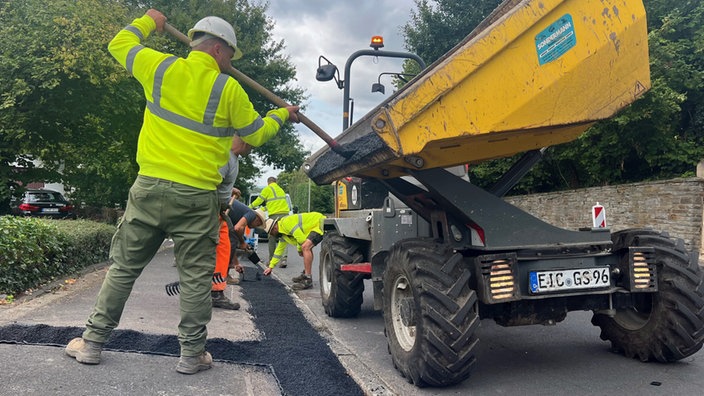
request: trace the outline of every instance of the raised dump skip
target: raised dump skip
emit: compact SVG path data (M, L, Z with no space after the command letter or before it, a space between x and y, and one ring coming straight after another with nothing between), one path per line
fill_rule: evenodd
M410 83L341 134L336 140L347 150L356 150L351 158L340 157L326 147L315 153L304 165L309 177L320 185L350 175L386 178L405 174L404 168L427 169L479 162L574 140L596 121L608 118L633 102L650 88L646 17L640 0L523 0L507 0L464 40Z

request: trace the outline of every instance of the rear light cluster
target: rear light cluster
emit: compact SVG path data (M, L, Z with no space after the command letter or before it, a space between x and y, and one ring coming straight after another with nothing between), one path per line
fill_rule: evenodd
M634 292L654 292L658 291L657 270L655 252L654 248L650 247L629 247L629 289Z
M517 258L515 253L505 253L503 254L497 254L478 256L475 260L476 273L479 275L477 280L479 296L481 301L488 304L492 304L518 300L519 297L516 267L517 267Z
M23 211L37 212L41 209L37 206L32 205L30 204L24 203L19 205L19 209Z
M37 206L25 203L23 203L18 206L18 207L21 211L32 212L37 212L41 211L41 208ZM72 205L65 205L63 206L58 208L59 212L70 212L74 209Z

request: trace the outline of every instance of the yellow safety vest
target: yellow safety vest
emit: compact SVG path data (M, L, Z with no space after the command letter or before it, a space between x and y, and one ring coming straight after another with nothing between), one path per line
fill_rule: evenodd
M288 214L291 210L286 199L286 193L276 182L271 183L261 191L259 195L250 205L251 208L256 208L260 206L264 206L269 216L280 214Z
M284 254L287 244L295 245L298 251L301 252L301 246L305 241L310 233L314 231L323 236L323 220L327 217L322 214L317 212L309 212L290 215L282 218L278 222L278 233L282 237L279 241L269 264L269 268L274 268L278 263Z
M288 111L284 108L270 111L263 119L254 109L246 93L235 79L221 73L215 59L205 52L192 51L186 59L167 54L145 47L141 43L156 27L154 20L146 15L135 20L115 36L108 46L110 53L142 84L147 103L138 142L137 161L140 167L139 174L164 179L207 190L215 190L222 178L218 171L228 160L233 135L237 134L250 145L259 146L275 135L288 117Z

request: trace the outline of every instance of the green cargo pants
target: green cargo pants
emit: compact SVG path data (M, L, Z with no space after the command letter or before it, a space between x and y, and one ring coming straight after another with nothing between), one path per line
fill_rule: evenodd
M106 275L92 313L87 322L83 338L91 341L104 343L118 324L134 283L144 268L152 259L167 235L173 239L181 290L180 297L180 322L178 326L178 335L182 356L197 356L205 350L208 324L212 314L212 304L210 295L212 276L215 265L215 250L218 239L218 201L215 191L203 190L157 178L138 176L131 188L125 213L112 240L110 255L113 262Z

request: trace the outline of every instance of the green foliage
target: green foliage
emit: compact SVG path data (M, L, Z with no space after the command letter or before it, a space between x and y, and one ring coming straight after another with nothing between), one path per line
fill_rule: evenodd
M135 155L145 104L141 87L108 53L107 45L117 32L151 7L161 10L172 24L184 33L199 19L208 15L220 15L236 26L239 42L246 56L234 65L289 102L298 103L304 100L303 91L289 84L295 77L295 70L286 56L284 42L274 42L271 35L272 22L265 14L267 5L246 0L173 1L91 0L15 0L0 3L0 178L0 214L8 212L10 193L21 183L39 181L64 183L73 201L95 206L112 206L124 203L130 186L138 171ZM271 142L256 150L254 154L267 163L288 171L299 167L307 153L303 149L290 123ZM146 42L147 46L182 56L187 56L189 47L166 35L153 34ZM243 159L239 180L246 185L260 173L251 159ZM255 107L262 115L273 106L261 97L249 92ZM31 159L42 160L42 169L36 168ZM12 170L15 164L28 170L19 173Z
M328 214L334 212L334 193L332 185L325 185L319 186L312 182L301 170L293 172L282 172L277 177L277 183L291 196L292 204L298 208L300 212L304 212L313 211Z
M89 265L107 260L110 242L115 227L100 223L84 221L49 220L8 216L1 216L0 221L0 293L15 294L37 287L62 275L73 273Z
M417 54L428 63L438 59L456 45L460 40L466 36L485 18L494 10L501 0L474 0L470 7L464 0L415 0L416 10L412 12L410 21L403 26L402 30L405 37L405 46L409 51Z
M50 220L59 232L65 239L64 251L66 256L63 261L62 266L65 270L64 274L74 272L87 266L108 260L108 256L111 240L116 230L115 225L84 220Z
M58 271L60 264L64 257L62 246L63 242L55 227L38 219L3 216L0 220L0 274L0 292L12 294L35 287L43 282L48 274Z
M132 82L107 52L107 44L117 30L124 26L126 10L117 3L97 0L59 1L18 0L0 5L0 92L4 92L0 98L0 132L3 139L14 151L1 153L0 168L21 158L20 165L32 168L29 158L40 159L43 163L42 171L22 172L7 180L61 182L78 189L73 195L81 201L92 203L99 201L118 202L109 192L118 188L121 196L126 196L125 177L121 180L119 173L131 168L134 155L128 148L136 145L136 130L141 122L138 117L143 104ZM108 198L101 196L108 191Z

